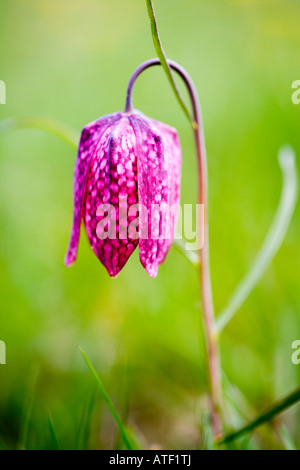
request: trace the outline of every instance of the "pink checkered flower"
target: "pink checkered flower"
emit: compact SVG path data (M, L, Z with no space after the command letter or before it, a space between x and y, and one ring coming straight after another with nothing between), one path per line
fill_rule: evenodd
M165 124L153 120L135 111L115 113L101 118L87 125L82 131L75 168L74 181L74 205L73 224L70 242L64 263L69 267L76 259L82 219L93 251L111 276L115 277L121 270L134 250L139 244L140 261L150 276L156 276L159 264L163 262L173 242L176 219L176 213L172 212L173 217L165 217L163 211L157 211L153 215L153 207L162 206L169 208L178 206L180 193L181 161L181 152L179 140L176 131ZM152 229L155 220L156 230Z

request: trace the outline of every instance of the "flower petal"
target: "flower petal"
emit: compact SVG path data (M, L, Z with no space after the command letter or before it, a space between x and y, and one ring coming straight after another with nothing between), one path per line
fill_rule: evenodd
M138 203L137 178L137 165L136 138L129 120L127 116L123 116L120 120L112 125L102 137L95 151L88 171L84 207L84 220L87 234L92 248L99 259L106 268L110 276L114 277L119 273L138 244L138 234L135 229L132 236L128 230L136 215L128 216L128 207Z
M69 246L65 258L65 265L70 266L76 259L80 233L80 228L82 216L82 206L87 172L92 156L101 137L112 121L119 118L120 114L112 114L104 117L87 125L83 130L80 139L78 153L75 165L74 173L73 194L74 205L73 214L73 222Z
M147 214L140 214L139 226L140 234L139 246L140 258L142 264L150 276L156 277L159 264L163 262L173 242L180 192L181 158L181 152L179 140L175 130L166 125L139 115L133 115L131 120L138 138L139 145L138 150L138 180L139 204L146 208Z

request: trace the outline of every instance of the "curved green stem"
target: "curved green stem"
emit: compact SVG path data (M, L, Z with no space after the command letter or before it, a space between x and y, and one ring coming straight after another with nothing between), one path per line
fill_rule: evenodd
M177 100L181 108L191 123L194 128L198 125L197 124L194 119L191 115L185 102L179 90L175 80L173 76L171 68L169 64L160 39L155 13L152 0L146 0L147 9L151 28L151 31L154 47L161 64Z
M295 154L291 147L286 146L281 149L279 153L279 163L281 168L283 179L283 187L280 202L269 231L259 252L252 266L231 297L226 308L221 313L217 321L217 332L221 332L232 319L255 287L278 251L283 241L289 226L296 205L298 194L298 180Z

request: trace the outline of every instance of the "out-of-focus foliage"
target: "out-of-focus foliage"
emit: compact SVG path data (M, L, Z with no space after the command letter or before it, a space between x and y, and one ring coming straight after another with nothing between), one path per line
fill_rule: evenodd
M78 261L70 270L62 265L68 241L72 211L72 177L75 151L64 142L41 131L21 130L0 137L0 300L0 339L6 342L8 364L0 366L0 448L49 448L54 446L49 427L50 415L60 448L111 448L122 445L113 421L78 350L81 345L102 377L103 381L123 419L128 422L143 448L155 443L165 448L197 448L208 446L209 438L205 415L207 385L196 270L173 248L156 279L150 279L141 267L137 251L117 279L111 280L92 252L82 232ZM201 98L208 151L212 273L216 310L220 311L257 252L267 231L280 196L281 176L277 161L278 148L289 142L300 156L300 105L291 104L292 82L300 78L299 60L300 40L298 1L264 2L213 0L162 0L155 6L161 37L169 58L181 63L193 77ZM2 0L0 8L0 79L6 82L6 105L0 105L0 118L38 114L65 122L79 131L85 124L103 115L124 108L127 80L138 64L154 55L145 3L137 0L107 2L103 0L74 1ZM283 246L257 288L224 332L221 341L223 366L226 376L227 411L233 428L240 425L278 397L288 393L299 384L300 366L291 364L292 342L300 338L299 247L299 205ZM191 130L173 95L163 71L156 67L139 78L134 93L135 106L145 113L177 127L183 151L182 203L196 201L196 168ZM251 447L279 448L278 437L267 425L251 442L242 443ZM281 417L293 441L300 447L299 410L297 406Z

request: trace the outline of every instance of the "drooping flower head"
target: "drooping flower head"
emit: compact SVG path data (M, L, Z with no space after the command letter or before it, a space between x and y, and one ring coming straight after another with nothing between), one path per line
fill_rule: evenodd
M173 242L180 192L181 162L181 152L179 140L175 129L146 117L137 111L111 114L89 124L82 131L75 168L74 181L74 205L73 224L70 242L65 261L66 266L71 265L76 259L80 233L80 227L83 220L90 244L97 257L106 268L110 276L116 276L123 267L134 250L139 245L140 261L150 276L156 276L159 264L163 262Z

